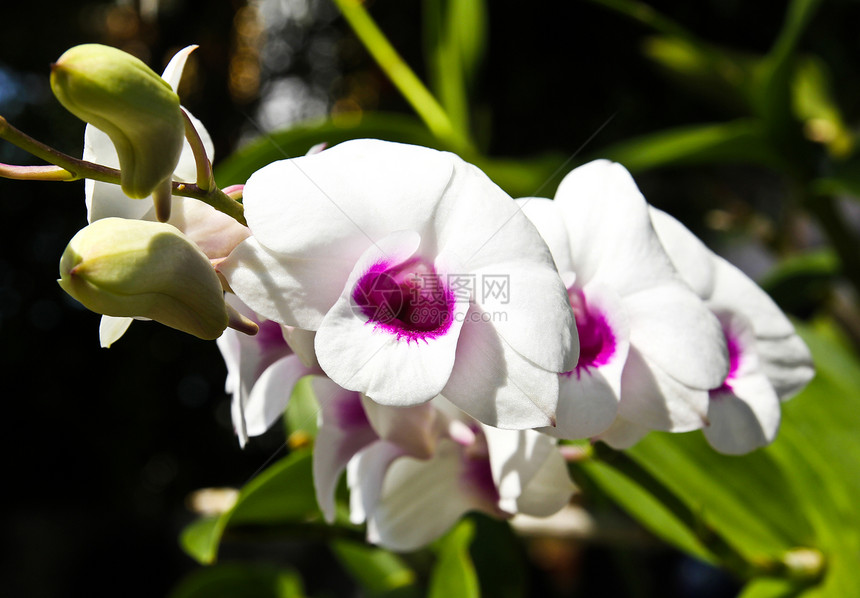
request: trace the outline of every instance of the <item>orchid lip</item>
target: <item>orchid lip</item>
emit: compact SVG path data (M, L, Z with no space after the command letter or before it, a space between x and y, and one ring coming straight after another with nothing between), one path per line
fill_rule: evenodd
M616 351L617 342L616 337L603 312L587 302L585 295L580 287L573 286L568 291L569 301L575 317L580 346L580 353L578 362L574 370L561 374L568 377L575 375L578 380L583 370L587 373L593 368L598 368L609 363Z
M709 396L712 400L717 398L722 394L734 392L732 384L738 377L743 352L741 346L740 339L724 328L724 332L729 358L729 371L722 384L718 387L709 391Z
M399 264L383 260L372 265L359 279L352 292L353 307L356 314L367 318L366 323L371 324L377 329L392 333L399 339L428 341L447 332L453 322L455 299L453 291L445 286L432 264L419 257L415 257Z

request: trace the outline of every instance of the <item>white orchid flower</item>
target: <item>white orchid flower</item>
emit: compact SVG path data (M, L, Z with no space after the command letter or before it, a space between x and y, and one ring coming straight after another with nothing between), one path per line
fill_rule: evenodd
M258 334L251 336L228 328L216 341L227 367L226 392L232 396L231 414L235 432L242 447L247 443L249 437L261 435L281 416L286 408L294 387L303 376L322 373L314 362L312 348L313 338L304 331L294 331L277 323L258 316L232 294L226 294L226 300L233 308L259 326Z
M548 249L531 223L520 213L512 199L476 168L452 154L426 148L375 140L355 140L309 156L272 163L252 175L244 189L245 214L252 234L218 267L236 294L258 313L271 320L316 332L315 350L321 367L334 382L384 405L405 407L421 404L441 394L484 424L519 429L553 425L558 395L558 373L574 368L578 352L574 319ZM505 287L484 293L493 283Z
M680 432L703 427L708 409L708 390L721 384L730 366L720 324L695 294L681 281L652 227L646 202L629 173L620 165L600 159L571 171L560 184L554 201L534 197L518 200L521 208L536 225L548 244L567 289L576 320L581 346L579 362L561 377L557 428L545 431L563 438L593 437L607 429L617 416L645 428Z
M788 319L768 295L738 268L711 251L681 223L662 211L652 208L651 217L661 242L681 275L720 320L728 345L731 366L728 374L721 384L711 390L707 416L709 423L703 430L708 442L719 452L730 454L744 454L774 441L780 422L780 403L800 391L814 376L811 354Z
M440 397L428 403L408 408L386 407L364 398L358 393L340 388L328 379L318 377L313 383L322 408L314 455L314 476L318 501L327 521L335 519L334 489L345 468L350 492L350 520L357 524L367 521L367 540L397 551L414 550L438 538L468 511L481 511L496 517L507 518L519 513L542 517L555 513L568 503L574 488L554 439L532 430L504 430L482 425Z
M171 218L166 222L173 225L194 241L209 258L215 260L225 257L236 245L250 234L249 230L230 217L196 199L174 196L172 200ZM87 179L85 183L85 195L88 222L110 217L156 221L155 210L152 200L147 199L133 199L126 196L118 185ZM108 135L88 124L85 129L83 159L108 167L119 168L119 159L115 148ZM100 325L100 339L102 347L108 347L125 333L133 319L103 316ZM197 180L197 168L191 146L186 138L174 175L174 180L191 183ZM197 46L192 45L181 50L170 60L161 77L176 91L187 59ZM186 111L200 137L210 162L214 157L214 148L210 136L201 122Z

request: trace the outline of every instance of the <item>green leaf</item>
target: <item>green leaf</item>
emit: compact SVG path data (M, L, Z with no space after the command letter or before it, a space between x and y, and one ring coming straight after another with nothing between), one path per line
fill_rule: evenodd
M180 545L187 554L199 562L205 564L214 562L217 554L218 543L223 530L220 517L204 517L193 522L185 527L180 535Z
M622 454L619 466L610 461L582 465L593 481L628 511L673 544L701 557L697 542L719 559L725 558L717 538L735 548L744 561L739 568L723 560L719 561L747 579L759 575L763 579L747 586L745 597L774 596L832 597L860 595L860 569L856 566L860 549L860 515L855 500L860 493L860 478L857 474L860 446L856 441L860 418L855 399L860 383L860 362L837 326L828 320L817 320L813 326L796 325L816 360L817 376L803 392L783 406L782 428L776 441L768 448L740 457L721 456L709 448L700 434L651 434L626 453L645 471L627 480L627 488L616 479L627 473ZM669 506L675 521L661 522L654 509ZM651 495L652 506L640 502L642 492ZM619 470L607 475L602 468Z
M755 579L746 585L738 598L790 598L797 595L802 591L802 587L797 587L794 583L787 579L762 577Z
M783 471L767 451L754 452L741 458L722 455L711 449L700 433L680 434L653 433L628 452L642 466L700 515L703 522L752 561L763 557L780 558L783 553L797 546L809 546L813 538L811 527Z
M297 125L289 129L269 134L239 149L215 168L216 181L221 188L234 184L244 184L253 172L274 161L304 155L316 144L323 143L330 145L357 138L374 138L446 149L418 118L397 114L375 113L361 113L352 118L348 115L333 119L317 120Z
M620 143L601 150L599 156L619 162L632 172L644 171L667 166L716 163L754 163L778 169L782 163L780 158L773 150L757 122L749 120L736 120L726 123L697 125L661 131Z
M291 570L263 564L244 564L232 563L218 565L197 570L185 577L170 593L169 598L244 598L250 596L257 598L301 598L305 596L301 579L297 573Z
M704 561L715 563L718 559L705 547L693 531L693 527L666 504L624 473L608 464L597 460L592 460L573 466L581 471L613 501L656 536L679 549Z
M468 518L475 524L475 535L469 550L478 578L478 585L483 595L494 598L518 598L528 595L528 575L526 568L529 558L519 536L513 530L509 523L483 514L473 513Z
M668 36L653 36L646 39L643 44L643 51L646 56L657 64L674 83L698 94L707 101L717 105L731 113L740 114L750 114L749 95L758 58L753 56L716 48L697 39Z
M305 450L295 452L270 466L242 488L235 505L219 517L201 520L193 523L182 533L181 544L188 554L203 564L215 562L222 537L228 528L240 525L254 525L301 524L321 518L316 501L313 484L311 451Z
M289 444L294 447L302 446L308 441L316 437L318 425L319 404L314 394L311 382L313 376L306 376L298 381L294 388L285 412L284 420L287 430Z
M469 547L475 534L475 525L470 519L463 519L455 527L436 543L437 561L431 574L428 594L428 598L448 598L454 596L461 598L480 598L480 591L477 575L469 553Z
M345 568L362 588L372 597L382 596L393 597L417 596L416 575L400 556L381 548L350 541L336 541L331 544L332 551Z
M319 143L333 145L350 139L373 138L418 145L448 151L454 149L437 140L417 118L398 114L380 113L365 113L354 119L345 118L319 120L295 126L287 130L276 132L250 143L237 151L218 165L215 174L219 187L243 183L257 170L274 161L305 155L310 148ZM554 189L568 170L560 168L565 165L566 155L549 154L528 159L489 158L474 153L466 152L459 155L479 167L502 188L514 197L532 196L547 189Z

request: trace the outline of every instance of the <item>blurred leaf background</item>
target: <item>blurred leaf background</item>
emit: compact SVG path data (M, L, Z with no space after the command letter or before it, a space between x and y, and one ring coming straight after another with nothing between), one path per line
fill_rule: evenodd
M602 450L570 470L584 490L581 504L594 526L566 537L518 536L504 523L471 516L426 551L400 556L362 544L360 528L322 525L310 490L307 445L313 438L313 397L296 396L286 422L240 451L230 429L223 365L214 346L154 325L139 324L110 351L97 349L97 316L78 307L56 287L57 260L67 241L85 222L82 185L0 181L7 222L0 242L0 335L9 433L4 435L7 478L1 572L11 595L42 596L389 596L753 596L860 596L860 521L853 506L860 478L858 391L860 387L858 289L860 285L860 176L856 146L860 105L858 3L852 0L778 2L581 0L569 3L460 0L268 0L220 2L144 1L16 4L5 8L0 37L0 113L24 131L73 155L81 151L83 125L61 109L48 90L49 64L71 45L94 41L122 47L160 70L176 49L198 43L179 94L214 137L218 183L238 183L269 161L302 154L315 144L371 136L454 150L477 164L514 196L548 195L571 168L596 156L619 160L632 171L648 200L680 218L706 242L758 280L795 319L813 351L820 374L807 390L784 407L784 427L775 445L742 459L715 455L699 435L653 435L625 454ZM189 495L200 487L243 487L232 510L198 520L187 505ZM29 158L3 142L0 162L27 163Z

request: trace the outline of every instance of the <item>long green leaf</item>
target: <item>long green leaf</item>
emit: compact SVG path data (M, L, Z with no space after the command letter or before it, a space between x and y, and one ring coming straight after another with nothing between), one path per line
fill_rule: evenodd
M633 172L649 170L669 166L716 163L754 163L773 168L781 168L782 161L769 144L760 126L753 120L737 120L726 123L697 125L661 131L620 143L602 150L597 157L603 157L617 161Z
M305 155L313 146L322 143L333 145L347 140L359 138L374 138L446 149L420 121L414 117L397 114L365 113L356 118L324 119L303 123L286 130L269 134L241 148L219 164L215 170L216 181L221 188L235 184L243 184L252 173L273 161Z
M746 576L763 576L762 580L749 585L744 596L776 596L831 597L860 595L860 568L856 567L860 546L860 514L855 505L860 491L858 430L860 426L860 411L857 407L857 390L860 386L860 362L833 324L823 319L813 327L797 325L817 363L817 376L804 391L784 406L782 428L776 442L764 449L742 457L721 456L710 449L699 434L651 434L628 453L653 479L648 484L626 488L631 494L623 497L625 487L616 480L623 471L605 475L601 468L613 468L613 462L587 464L583 467L593 480L632 514L670 542L698 556L703 556L697 541L708 551L712 544L686 513L696 513L705 530L735 547L748 565L739 571ZM639 501L639 494L652 490L658 482L656 497L671 492L669 499L648 506ZM667 505L683 516L667 523L653 512ZM675 495L684 505L672 507Z
M203 564L209 564L216 560L220 542L228 527L243 525L257 525L274 526L280 524L298 524L321 519L315 497L311 469L311 452L306 450L295 452L270 466L241 489L236 503L232 508L218 517L200 520L189 525L181 536L181 544L188 554Z
M336 541L331 544L332 551L344 567L365 591L372 597L398 597L417 596L416 575L413 569L399 556L385 549L349 541Z
M295 571L268 565L231 563L198 569L184 578L170 593L169 598L244 598L250 596L257 598L301 598L305 596L301 579Z

